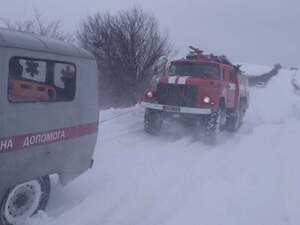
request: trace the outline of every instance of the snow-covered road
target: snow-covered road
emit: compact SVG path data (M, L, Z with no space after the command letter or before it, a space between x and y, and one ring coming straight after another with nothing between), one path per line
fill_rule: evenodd
M193 225L296 225L300 223L300 96L293 95L291 84L291 71L284 70L264 89L252 88L251 93L251 105L244 124L237 134L224 134L220 144L214 147L198 142L194 142L190 136L173 132L172 126L160 137L152 137L143 132L143 109L138 106L128 109L103 111L100 119L112 118L119 114L128 113L100 125L100 133L95 155L95 167L67 186L62 188L54 182L50 203L46 214L40 213L28 221L27 225ZM257 68L247 66L248 71Z

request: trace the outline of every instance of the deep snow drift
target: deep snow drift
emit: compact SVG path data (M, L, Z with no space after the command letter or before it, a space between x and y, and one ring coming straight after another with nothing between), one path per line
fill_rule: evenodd
M54 183L51 201L46 214L41 213L28 221L28 225L42 224L47 225L196 225L200 224L213 225L296 225L300 224L300 146L300 97L293 93L291 83L291 71L283 70L265 89L253 88L251 92L251 105L242 128L237 134L223 134L221 142L218 146L212 147L199 142L194 142L189 135L178 135L169 129L160 137L151 137L143 132L143 109L139 107L121 110L108 110L101 113L101 120L113 119L100 125L100 133L95 155L95 164L94 168L64 188Z

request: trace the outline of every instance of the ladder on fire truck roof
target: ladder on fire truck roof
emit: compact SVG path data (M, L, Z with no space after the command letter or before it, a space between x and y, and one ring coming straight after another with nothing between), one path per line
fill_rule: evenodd
M209 54L207 55L202 53L205 51L199 49L192 46L190 46L188 47L192 50L186 57L186 59L191 60L195 60L204 59L214 61L220 63L222 63L228 65L234 66L228 59L225 55L215 56L217 55Z

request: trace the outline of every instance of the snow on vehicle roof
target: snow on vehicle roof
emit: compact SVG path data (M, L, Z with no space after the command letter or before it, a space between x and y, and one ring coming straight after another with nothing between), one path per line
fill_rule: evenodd
M3 47L18 48L30 50L50 53L69 56L83 58L94 59L93 55L87 51L74 45L65 43L61 41L49 38L34 34L17 31L7 29L3 28L0 28L0 46Z

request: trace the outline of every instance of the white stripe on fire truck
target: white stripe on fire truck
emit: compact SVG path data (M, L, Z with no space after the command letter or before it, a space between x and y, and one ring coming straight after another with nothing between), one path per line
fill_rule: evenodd
M183 76L185 77L180 77L177 82L177 84L186 84L186 82L189 77L187 76Z
M173 76L168 78L168 83L171 84L175 84L176 82L177 76Z

